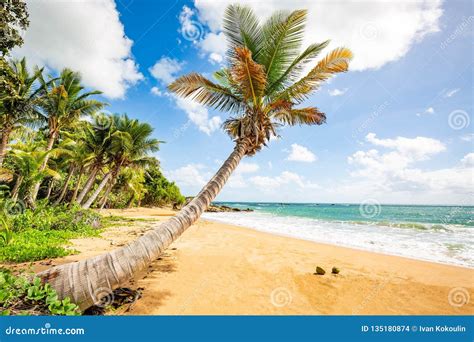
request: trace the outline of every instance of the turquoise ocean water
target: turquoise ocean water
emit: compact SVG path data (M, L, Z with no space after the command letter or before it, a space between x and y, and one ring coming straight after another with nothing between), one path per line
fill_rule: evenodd
M325 243L437 262L470 267L474 267L474 206L432 206L410 205L382 205L372 202L361 204L318 204L218 202L232 207L253 209L253 212L205 213L204 218L243 226L266 232Z

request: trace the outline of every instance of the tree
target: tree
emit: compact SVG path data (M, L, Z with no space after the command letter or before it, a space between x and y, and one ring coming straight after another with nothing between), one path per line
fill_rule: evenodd
M130 119L126 114L122 115L113 114L111 119L113 130L111 137L110 151L108 152L111 156L112 164L110 169L106 174L97 188L88 200L83 204L82 208L89 208L109 181L114 184L121 169L130 166L146 165L149 160L148 153L157 151L160 141L150 137L154 129L147 123L142 123L135 119Z
M33 74L30 74L27 68L25 58L18 60L12 60L9 62L2 63L3 75L3 85L0 91L0 130L1 134L0 147L0 167L2 166L4 158L6 154L10 137L14 130L21 126L30 124L35 122L39 118L38 105L41 98L38 96L39 88L34 86L41 75L43 69L36 69Z
M100 91L85 92L84 88L81 84L81 78L79 74L69 69L63 69L58 79L51 78L47 83L42 76L40 79L42 85L43 97L41 102L42 116L43 120L47 122L48 134L46 152L52 149L61 131L66 127L70 128L77 124L79 120L82 116L90 115L103 108L105 104L96 100L88 99L94 95L101 94ZM35 200L41 183L35 184L32 195ZM47 156L40 168L45 169L49 158Z
M46 151L40 151L34 146L30 146L27 150L13 149L11 155L15 172L17 176L11 196L13 201L19 199L31 206L33 201L32 196L32 185L46 177L51 177L54 179L59 179L60 175L54 170L47 167L41 170L41 166L45 158L52 153L58 153L54 150Z
M321 60L305 75L300 77L303 70L328 43L313 44L300 53L306 15L306 11L276 12L262 26L250 8L232 5L226 9L223 30L229 42L228 67L216 74L217 84L196 73L184 76L173 82L168 88L178 95L192 98L205 106L229 112L233 115L224 124L225 129L235 142L234 150L217 172L193 200L171 219L161 224L125 247L76 263L57 266L39 274L42 279L49 282L63 296L69 296L81 307L87 307L100 299L95 289L115 288L146 267L160 255L162 251L196 221L222 188L243 157L254 154L263 147L281 124L293 125L300 124L319 125L325 121L325 115L315 107L295 108L334 73L347 71L352 54L348 49L342 48L334 50Z
M29 24L27 9L25 1L19 0L2 0L0 4L0 51L4 57L12 49L16 46L20 46L23 45L23 39L19 30L26 30Z

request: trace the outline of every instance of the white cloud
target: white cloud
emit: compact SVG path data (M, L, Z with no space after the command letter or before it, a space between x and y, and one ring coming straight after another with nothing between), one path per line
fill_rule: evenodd
M213 116L209 119L209 113L207 109L198 103L188 98L184 98L173 96L178 107L179 108L185 111L188 117L198 128L201 131L208 135L219 129L222 123L222 119L218 116Z
M474 153L470 153L466 155L461 160L461 164L466 167L473 167L474 165Z
M248 184L245 175L257 172L260 168L258 164L242 161L238 166L231 176L228 181L227 187L232 188L245 188Z
M105 96L112 98L123 98L128 88L144 78L139 71L131 53L132 41L125 36L124 28L113 0L87 1L76 1L72 2L48 0L35 1L29 0L27 4L30 17L30 25L25 35L25 44L20 48L14 49L14 56L26 56L30 63L46 66L51 69L59 70L66 67L70 68L81 73L84 85L103 91Z
M151 88L150 91L153 95L160 97L164 95L163 94L162 91L157 87L155 86Z
M460 88L454 88L456 89L452 89L447 91L443 94L443 97L448 98L453 96L458 92L460 91Z
M432 107L427 108L424 112L420 113L416 113L416 116L420 116L424 114L434 114L435 112L434 108Z
M461 140L463 141L470 142L474 140L474 133L469 133L471 134L467 134L460 137Z
M316 161L317 159L316 155L306 147L295 143L291 145L291 149L287 158L288 162L289 161L310 162L309 163Z
M467 196L472 183L472 169L468 169L474 161L474 154L468 154L455 167L435 170L425 170L415 167L416 163L430 159L434 155L446 150L445 144L435 139L423 137L410 138L400 137L393 139L377 139L374 133L369 133L366 138L368 142L376 146L387 148L387 152L382 152L376 149L372 149L365 151L358 151L348 158L348 163L355 168L351 174L356 180L351 181L351 187L359 187L359 192L373 195L377 193L384 194L388 192L392 195L397 192L403 192L412 199L418 196L435 193L447 202L450 193L456 196Z
M336 89L338 88L332 90L328 90L329 95L332 96L339 96L344 95L347 91L348 89L347 88L343 89Z
M297 174L293 172L287 171L283 171L280 175L272 177L266 176L255 176L250 178L250 182L256 186L256 187L265 192L274 192L279 190L283 186L291 186L294 191L294 185L301 190L307 189L311 189L320 188L317 184L306 180L304 177Z
M164 56L154 64L149 70L153 77L157 80L161 82L165 85L167 85L173 81L176 77L178 73L182 70L183 63L177 60Z
M184 98L174 95L166 93L163 94L158 87L153 87L151 90L152 94L159 96L164 95L169 95L171 99L173 99L178 108L185 111L190 121L194 123L198 128L201 131L208 135L217 130L222 123L222 119L218 116L214 116L210 117L208 110L206 108L190 98ZM177 75L182 69L184 63L174 59L164 56L159 60L149 69L154 78L166 86L173 81L177 76Z
M439 19L443 12L441 8L442 0L398 1L361 2L357 1L322 1L302 0L297 2L290 0L269 0L265 1L241 0L240 4L249 5L264 19L276 10L308 9L309 13L304 45L314 42L321 42L331 38L331 47L346 46L353 50L355 57L351 65L351 70L377 69L387 63L400 59L410 50L411 46L422 40L426 34L439 31ZM219 34L221 28L223 14L226 6L236 1L230 0L215 1L211 0L195 0L194 4L198 11L197 14L201 21L208 25L213 34ZM218 45L218 50L211 51L222 54L222 45Z
M177 169L166 172L166 177L175 182L181 187L184 186L190 186L192 187L197 186L201 187L206 184L207 180L206 181L207 175L203 173L205 166L201 164L188 164L184 166Z

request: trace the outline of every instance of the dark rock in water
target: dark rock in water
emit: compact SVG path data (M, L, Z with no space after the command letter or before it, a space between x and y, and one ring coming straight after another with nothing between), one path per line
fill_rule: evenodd
M319 275L324 275L326 272L324 269L318 266L316 268L316 274Z
M224 205L220 205L210 204L206 211L209 212L249 212L253 211L253 210L249 208L243 209L235 208Z
M335 274L339 274L340 273L340 269L336 267L333 267L332 269L332 273Z

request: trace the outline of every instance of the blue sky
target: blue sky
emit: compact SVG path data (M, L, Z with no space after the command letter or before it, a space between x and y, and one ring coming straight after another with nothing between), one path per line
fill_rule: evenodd
M217 199L236 201L318 202L360 202L372 200L385 203L473 204L473 77L473 6L471 1L368 2L288 1L244 1L264 17L273 10L308 8L309 16L306 43L332 39L331 48L342 44L352 49L355 55L351 71L337 76L311 97L306 104L315 105L327 114L327 124L316 127L291 127L280 130L282 139L274 140L255 157L245 159ZM15 55L26 55L32 62L47 65L52 72L67 65L81 72L87 85L104 91L104 100L110 104L108 111L128 114L152 124L157 138L165 141L157 155L167 176L176 181L186 195L195 194L231 151L234 143L218 127L227 114L205 109L188 101L180 101L166 92L166 84L175 77L193 71L209 75L220 67L225 44L219 25L222 12L227 1L184 1L106 0L69 3L44 0L38 3L30 2L31 26L25 37L25 46L16 51Z

